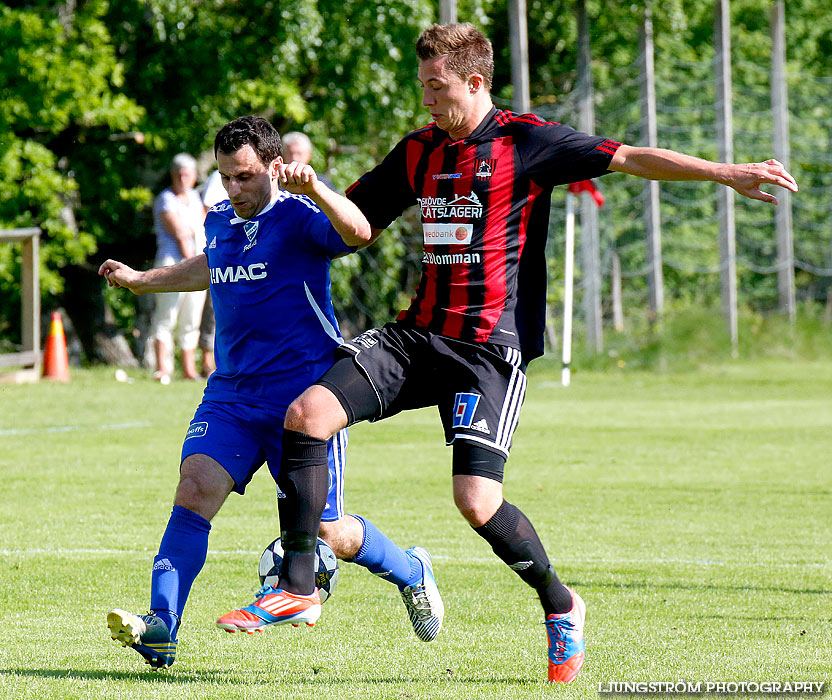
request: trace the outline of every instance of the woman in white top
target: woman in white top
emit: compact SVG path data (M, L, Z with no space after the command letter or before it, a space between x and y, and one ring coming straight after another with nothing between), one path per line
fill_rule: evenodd
M200 195L194 188L197 178L196 159L185 153L179 153L171 162L171 186L157 196L153 207L154 229L157 239L157 251L154 267L163 267L173 265L202 252L205 245L204 223L205 213ZM195 353L199 338L200 321L206 295L206 291L157 293L151 333L153 339L156 362L156 378L163 383L169 383L172 369L173 330L178 326L178 339L182 357L183 374L186 379L197 379Z

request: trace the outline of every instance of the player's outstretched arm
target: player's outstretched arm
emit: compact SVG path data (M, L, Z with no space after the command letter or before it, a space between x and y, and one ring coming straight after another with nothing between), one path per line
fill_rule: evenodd
M366 247L374 241L378 234L373 232L367 219L358 207L345 197L333 191L318 179L314 169L307 164L294 162L279 165L279 183L282 188L292 193L305 195L314 201L328 218L345 243L352 247Z
M204 253L175 265L143 271L137 271L120 262L108 259L99 267L99 275L104 276L110 286L127 288L135 294L204 290L208 288L210 279L207 259Z
M778 161L771 159L761 163L730 164L713 162L665 149L621 145L609 165L610 170L626 173L653 180L680 181L686 180L713 181L729 186L745 197L778 204L775 196L760 190L761 185L768 184L782 187L793 192L799 190L795 180Z

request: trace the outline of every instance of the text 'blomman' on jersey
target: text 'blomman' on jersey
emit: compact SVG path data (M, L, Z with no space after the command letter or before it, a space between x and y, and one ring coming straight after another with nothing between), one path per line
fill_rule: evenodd
M267 277L266 263L254 263L247 266L242 265L222 267L210 268L210 280L211 284L232 283L243 281L259 280Z
M426 250L423 255L422 263L432 265L472 264L477 264L481 263L481 257L479 253L466 253L436 254Z

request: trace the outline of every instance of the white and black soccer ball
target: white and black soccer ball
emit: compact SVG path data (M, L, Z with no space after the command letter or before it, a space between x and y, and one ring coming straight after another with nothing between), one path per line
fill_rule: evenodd
M315 570L316 586L319 592L321 603L325 602L334 592L337 584L339 574L338 561L332 549L323 539L318 538L317 542L315 562ZM261 557L259 564L259 577L261 584L276 587L278 582L283 555L283 550L280 539L277 538L267 546Z

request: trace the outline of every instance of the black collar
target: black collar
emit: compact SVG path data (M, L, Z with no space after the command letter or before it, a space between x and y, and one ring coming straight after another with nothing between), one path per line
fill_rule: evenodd
M470 135L456 141L452 141L448 132L438 129L439 133L442 134L441 140L447 140L450 145L459 145L470 142L476 142L482 140L487 140L491 131L499 126L495 119L495 117L499 110L494 105Z

